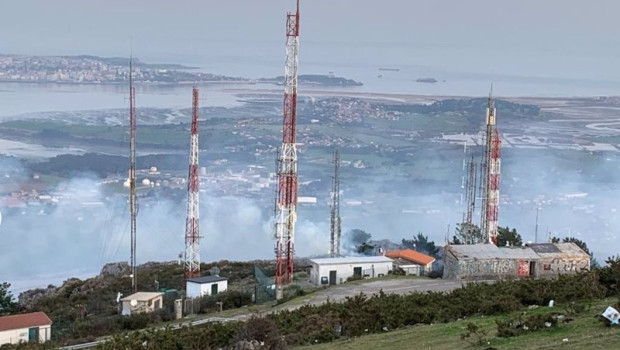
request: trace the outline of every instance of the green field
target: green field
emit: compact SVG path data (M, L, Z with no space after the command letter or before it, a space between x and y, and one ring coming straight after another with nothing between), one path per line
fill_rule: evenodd
M612 299L595 302L581 314L571 316L574 320L549 329L508 338L502 338L496 337L497 327L495 321L518 317L519 312L507 315L488 317L477 317L444 324L418 325L392 331L329 343L295 348L301 350L353 349L357 350L386 349L394 350L427 349L439 350L444 349L589 349L614 349L620 347L620 326L612 327L607 327L595 317L604 311L607 306L612 305L617 301ZM485 331L488 342L483 346L471 344L465 340L461 340L461 334L466 333L466 328L469 321L475 324ZM526 315L541 314L552 312L565 313L565 309L560 306L551 308L547 307L523 311Z

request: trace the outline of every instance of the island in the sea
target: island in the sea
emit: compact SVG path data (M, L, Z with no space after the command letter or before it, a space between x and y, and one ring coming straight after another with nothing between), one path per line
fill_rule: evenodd
M350 79L348 79L331 75L321 75L303 74L298 76L298 82L301 84L307 84L330 86L362 86L364 83ZM262 82L281 84L285 81L283 76L278 76L273 78L262 78L258 81Z
M438 81L437 79L433 78L419 78L415 80L415 81L419 83L437 83Z

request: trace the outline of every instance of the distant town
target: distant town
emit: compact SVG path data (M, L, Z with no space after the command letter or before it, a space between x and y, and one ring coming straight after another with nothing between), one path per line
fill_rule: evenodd
M128 83L130 69L129 58L116 57L108 58L88 55L70 56L36 56L0 54L0 82L95 84L118 83ZM198 67L193 67L176 64L151 64L142 62L137 58L132 58L132 77L135 83L168 84L189 84L219 82L242 83L282 83L284 77L263 78L256 80L240 77L233 77L202 72L198 71ZM344 86L361 86L360 82L331 75L299 75L299 83Z

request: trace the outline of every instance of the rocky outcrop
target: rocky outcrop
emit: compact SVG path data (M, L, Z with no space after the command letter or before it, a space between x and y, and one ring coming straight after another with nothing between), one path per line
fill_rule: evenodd
M130 265L126 262L111 262L113 263L108 263L103 266L99 276L106 277L121 277L130 273Z
M35 302L41 298L54 294L59 288L53 285L48 285L48 288L39 288L25 291L19 294L18 299L19 305L24 308L28 309L32 308Z

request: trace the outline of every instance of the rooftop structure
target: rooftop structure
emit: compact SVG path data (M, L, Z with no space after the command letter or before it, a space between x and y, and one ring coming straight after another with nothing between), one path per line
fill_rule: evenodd
M406 249L402 250L397 250L391 251L386 253L386 256L390 258L395 259L401 258L420 265L426 265L431 264L436 260L435 258L411 249Z
M435 258L411 249L406 249L402 250L394 250L386 253L387 257L394 259L394 265L404 271L408 275L415 275L419 276L424 275L432 270L432 266L436 259Z
M326 258L322 258L310 259L310 263L324 264L322 265L345 264L365 263L369 263L378 262L376 263L385 262L392 262L392 259L384 256L358 256L356 257L346 257Z

